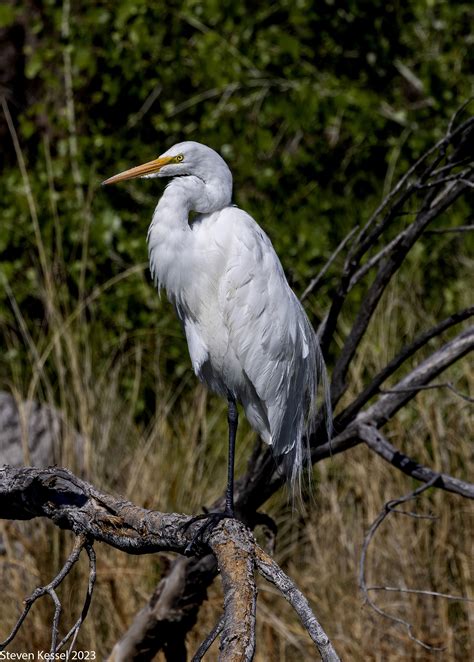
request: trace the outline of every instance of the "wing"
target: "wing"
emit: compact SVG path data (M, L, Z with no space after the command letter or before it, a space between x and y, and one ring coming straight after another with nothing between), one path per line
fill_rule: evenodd
M271 442L277 454L289 453L298 473L302 464L302 438L309 433L315 412L318 375L323 369L319 347L312 327L301 305L288 284L280 262L268 237L249 215L236 208L226 210L226 222L233 224L233 239L219 293L224 319L229 335L229 343L267 414L270 427ZM252 401L251 391L246 397ZM249 406L243 397L243 404Z

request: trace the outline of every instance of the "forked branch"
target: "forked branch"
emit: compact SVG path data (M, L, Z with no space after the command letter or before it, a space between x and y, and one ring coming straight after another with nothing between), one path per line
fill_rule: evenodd
M186 526L192 518L183 515L163 513L143 509L131 503L102 492L65 469L55 467L46 469L2 467L0 471L0 519L30 519L41 516L46 517L59 527L76 533L76 542L62 569L50 583L35 590L25 602L25 607L12 631L0 645L0 651L13 641L35 601L44 595L49 594L55 605L50 653L57 654L66 643L70 642L69 650L73 649L78 631L88 612L95 579L95 557L92 546L94 541L99 541L131 554L143 554L161 551L173 551L183 554L193 539L195 525ZM223 621L213 631L194 658L198 660L221 631L220 658L222 662L251 662L255 647L256 591L255 576L256 571L273 582L298 613L304 627L315 643L323 661L335 662L339 660L328 638L305 599L294 584L256 543L252 533L243 523L233 519L226 519L210 532L203 542L207 551L214 556L220 570L224 592ZM88 552L90 563L89 581L84 606L80 617L66 635L59 641L61 606L56 590L78 560L83 548ZM114 649L112 660L125 659L119 645Z

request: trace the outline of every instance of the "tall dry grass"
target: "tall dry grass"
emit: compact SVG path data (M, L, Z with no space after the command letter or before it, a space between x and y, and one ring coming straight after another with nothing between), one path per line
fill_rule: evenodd
M105 355L97 356L94 331L84 314L101 296L114 297L114 278L65 308L58 301L51 259L41 237L38 209L19 150L18 154L40 259L40 283L47 321L40 332L30 327L15 302L14 285L7 284L20 333L1 329L8 352L27 347L28 364L12 364L7 386L22 399L35 398L60 407L67 421L62 463L78 470L70 430L78 430L85 438L84 475L90 481L148 508L194 513L217 497L225 487L226 421L224 404L195 383L190 371L176 392L160 373L153 357L145 354L138 338L124 338ZM474 659L474 609L470 603L401 592L379 592L375 597L380 607L412 623L414 635L444 650L434 653L415 644L404 629L365 608L356 580L363 536L387 500L411 492L415 483L361 446L315 466L314 494L303 512L292 512L285 491L275 495L265 509L279 524L276 559L306 594L344 660L418 661ZM421 589L465 596L474 596L472 554L474 509L469 501L430 489L411 508L438 516L434 521L392 514L377 533L368 556L368 580L373 585ZM423 391L386 427L390 441L423 463L468 480L472 464L472 420L468 404L445 389ZM91 611L78 639L78 649L95 650L99 658L104 657L151 593L172 558L167 553L134 558L97 544L98 578ZM24 597L55 574L72 546L72 534L59 531L49 522L35 521L24 524L2 522L1 528L5 549L0 558L0 637L6 634L18 615ZM411 338L431 321L423 309L420 293L410 284L411 298L406 297L406 283L402 274L386 293L351 370L348 399L358 392L369 374L381 368L405 338ZM257 662L315 659L313 649L289 606L263 581L259 583ZM48 650L52 606L45 598L33 608L10 651ZM64 605L62 627L64 632L80 611L88 574L84 560L58 590ZM218 580L201 610L197 627L189 636L189 650L193 650L214 624L223 602ZM156 385L155 407L147 427L135 423L135 407L144 374L153 373ZM445 375L474 395L474 371L467 358ZM244 471L254 437L244 421L238 439L237 474ZM125 400L121 388L123 375L131 376L133 386ZM116 278L143 277L141 266ZM208 659L218 659L215 644Z

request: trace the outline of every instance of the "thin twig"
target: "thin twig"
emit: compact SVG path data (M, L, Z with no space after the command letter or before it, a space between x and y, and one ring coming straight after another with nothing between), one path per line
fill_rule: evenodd
M452 170L457 167L463 166L472 161L472 156L468 156L463 158L458 161L451 161L445 165L437 169L432 173L431 177L436 177L445 172L448 172Z
M449 594L433 591L417 589L410 589L402 587L373 586L372 586L366 587L366 591L380 591L404 593L422 595L437 597L449 600L465 602L474 603L474 599L463 596Z
M385 246L377 253L373 256L364 264L360 268L352 277L349 283L349 291L365 276L367 272L379 263L396 245L400 240L400 235L397 235L394 239Z
M69 573L79 558L82 550L86 543L85 536L79 534L76 538L73 549L62 568L49 584L37 588L29 597L24 600L25 606L22 613L18 619L10 634L4 641L0 643L0 652L13 640L27 616L34 603L41 597L47 594L52 598L55 605L55 612L52 627L52 647L56 645L61 606L56 594L55 590ZM57 652L52 649L51 652Z
M362 423L369 423L381 427L387 421L403 406L415 397L417 390L411 388L415 385L429 384L451 365L470 352L474 350L474 325L465 329L426 358L398 382L392 389L404 389L397 392L382 394L376 402L359 415L358 420Z
M316 277L312 280L304 291L300 298L301 301L304 301L307 296L312 292L313 292L320 282L339 254L343 249L359 228L358 224L349 232L339 244L336 249L331 255Z
M381 393L406 393L414 391L427 390L441 388L446 388L450 390L458 396L466 401L470 403L474 403L474 398L466 395L454 387L454 385L450 382L443 382L445 383L440 383L420 385L416 385L416 384L409 388L404 388L396 387L396 388L380 390Z
M427 230L424 235L438 234L455 233L459 233L470 232L474 231L474 225L468 225L464 226L460 226L448 228L449 227Z
M454 112L450 120L448 127L448 132L447 130L448 135L452 134L454 125L461 114L474 100L474 96L471 96Z
M415 499L425 491L435 485L440 475L435 475L430 481L404 496L390 501L386 503L383 509L372 524L364 540L359 565L359 586L364 596L366 603L377 613L387 619L406 628L410 638L427 650L436 651L444 650L444 648L435 647L414 636L413 631L413 625L407 621L399 617L393 615L378 607L370 598L368 592L366 578L366 560L369 547L378 528L386 518L394 509L394 507L402 503Z
M436 179L432 181L421 183L416 185L417 190L421 190L436 187L442 184L457 181L465 182L466 184L474 186L474 183L470 180L464 178L472 172L473 167L469 167L460 173L456 173L448 176Z
M206 638L201 644L190 662L200 662L215 640L219 636L223 629L224 625L224 614L222 614L220 618L216 624Z
M67 652L69 653L73 650L76 639L80 629L88 613L90 606L96 578L96 555L91 542L85 542L85 548L89 558L89 575L87 591L83 607L80 616L72 627L59 644L57 648L58 652L66 643L72 636L72 641Z
M419 214L414 222L398 236L398 240L385 257L366 295L363 300L353 325L347 337L342 350L333 370L332 397L334 407L342 396L346 388L345 380L349 366L359 346L384 292L393 277L404 261L406 256L410 250L429 224L456 200L464 189L458 182L435 206L429 208L423 213Z
M142 105L139 110L130 117L127 123L127 127L131 128L137 124L142 120L144 116L150 109L153 104L159 97L163 89L162 83L158 83L147 97Z
M415 519L422 519L432 521L438 520L439 518L438 516L430 514L416 513L412 511L408 511L401 509L395 508L391 508L392 512L395 512L402 515Z

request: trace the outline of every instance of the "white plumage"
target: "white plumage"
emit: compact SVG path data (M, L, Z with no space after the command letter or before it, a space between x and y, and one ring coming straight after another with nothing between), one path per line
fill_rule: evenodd
M312 432L317 410L318 382L322 382L325 405L329 409L329 397L325 369L317 339L303 308L288 284L280 262L269 239L252 217L231 203L232 176L224 160L211 148L195 142L183 142L174 146L158 159L110 178L106 184L138 176L173 176L155 210L147 236L151 272L157 286L165 289L183 325L195 374L213 391L241 403L250 424L278 456L284 455L282 464L294 483L298 480L304 462L305 441ZM190 220L191 211L196 215Z

